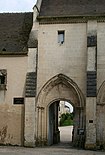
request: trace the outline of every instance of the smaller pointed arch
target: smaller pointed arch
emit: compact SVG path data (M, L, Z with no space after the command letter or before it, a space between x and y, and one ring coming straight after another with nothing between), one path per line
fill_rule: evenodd
M105 104L105 82L104 80L100 87L98 91L97 98L97 104Z

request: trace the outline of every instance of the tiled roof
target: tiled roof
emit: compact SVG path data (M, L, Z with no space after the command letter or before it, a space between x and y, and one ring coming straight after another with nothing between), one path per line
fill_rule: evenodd
M1 13L0 16L0 55L3 54L27 54L28 48L28 41L30 32L32 27L33 21L33 13L29 12L30 13Z
M39 17L62 17L67 16L65 17L72 16L86 16L101 15L105 15L105 0L43 0L42 3L40 12Z

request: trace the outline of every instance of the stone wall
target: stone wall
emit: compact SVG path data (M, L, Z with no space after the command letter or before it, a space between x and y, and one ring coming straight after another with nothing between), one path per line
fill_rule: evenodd
M38 73L37 78L38 76L37 85L37 92L39 92L42 86L50 79L56 75L60 73L66 75L76 82L84 94L85 96L86 92L86 66L86 61L87 57L86 48L87 44L86 31L86 23L79 23L77 24L55 24L43 25L39 25L38 39ZM61 31L59 30L64 30L65 32L65 40L63 44L59 44L58 41L58 31Z
M90 20L86 23L56 24L40 24L38 28L38 52L37 85L37 94L38 96L40 91L51 78L59 74L64 74L75 82L78 86L86 98L85 97L86 105L86 143L85 147L91 149L97 148L97 145L104 147L104 141L99 143L101 137L103 137L99 135L105 127L103 117L104 119L103 110L104 112L104 107L97 105L98 99L97 101L97 96L100 87L105 80L105 74L104 76L105 69L104 56L105 46L104 42L105 38L105 24L101 22L97 22L97 20ZM65 36L64 37L64 43L60 44L58 42L58 31L64 31ZM101 124L97 123L100 120ZM100 129L99 126L103 126ZM102 120L101 117L101 112L102 114ZM104 137L104 131L103 134ZM104 101L104 96L103 99Z
M1 90L0 91L0 131L0 144L20 145L23 145L24 138L24 103L22 104L18 102L18 104L14 104L14 98L24 98L25 85L27 66L27 56L22 57L8 57L4 56L6 57L0 57L0 69L6 69L7 73L6 88L7 89ZM24 102L24 99L23 100Z

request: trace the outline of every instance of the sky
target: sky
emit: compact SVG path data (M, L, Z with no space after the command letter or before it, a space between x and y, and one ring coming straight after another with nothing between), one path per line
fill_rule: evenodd
M36 3L36 0L0 0L0 13L5 12L32 12L33 11L33 7Z

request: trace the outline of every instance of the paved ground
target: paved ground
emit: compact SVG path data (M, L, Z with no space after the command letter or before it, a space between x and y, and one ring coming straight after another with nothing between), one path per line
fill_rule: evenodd
M70 142L71 138L70 140L71 135L70 137L71 134L70 134L72 130L72 127L66 127L68 128L62 127L60 128L61 134L61 143L59 145L55 145L50 147L32 148L18 147L5 147L1 146L0 149L0 155L105 155L105 152L101 151L89 151L85 150L75 149L70 146Z
M0 155L105 155L105 152L93 151L81 150L69 148L67 147L68 148L59 147L39 148L30 148L14 147L0 147Z

